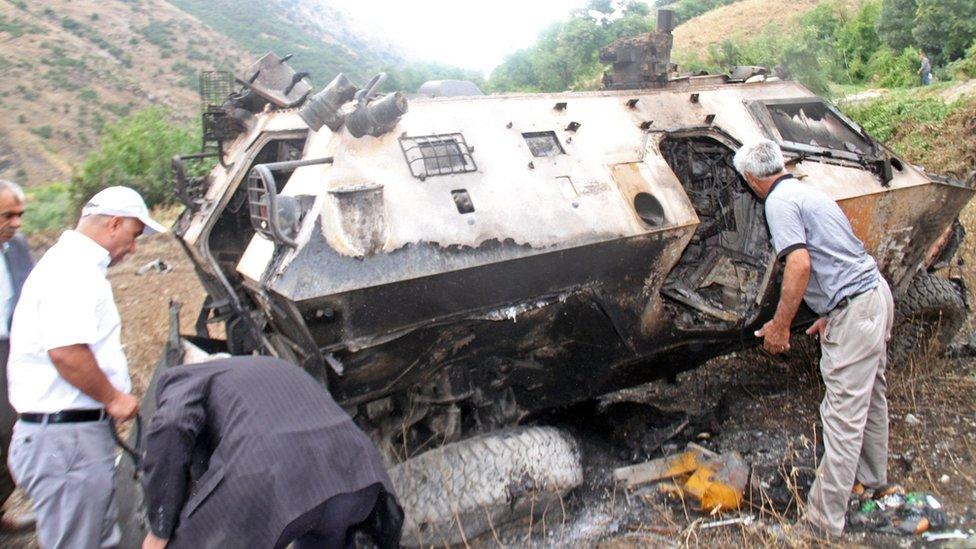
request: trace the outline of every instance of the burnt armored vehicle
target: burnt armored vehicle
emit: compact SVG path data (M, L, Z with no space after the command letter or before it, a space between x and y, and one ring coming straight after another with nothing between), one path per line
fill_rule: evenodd
M600 57L613 65L603 92L479 96L472 86L438 84L419 97L378 93L381 76L360 89L340 75L319 94L283 60L269 53L239 78L226 101L212 101L204 116L208 152L174 159L177 194L187 207L175 227L208 293L196 335L210 338L210 328L222 325L227 353L270 353L297 362L318 378L396 464L393 473L408 513L406 542L458 541L487 527L485 508L496 523L516 512L530 488L558 493L581 482L573 441L552 428L522 426L538 413L674 374L718 355L754 345L753 331L773 314L781 271L769 242L762 206L732 167L732 156L742 142L764 136L782 144L792 173L836 198L899 296L900 330L918 334L921 321L937 320L939 337L949 337L963 319L962 295L952 282L927 273L951 256L960 236L956 217L973 193L972 185L926 173L895 156L844 115L800 85L749 69L730 76L673 76L666 14L658 32L612 45ZM190 178L188 164L207 154L220 161L206 176ZM434 89L462 90L462 96L429 98ZM814 320L809 310L797 318L797 330ZM220 75L208 75L207 86L219 89Z

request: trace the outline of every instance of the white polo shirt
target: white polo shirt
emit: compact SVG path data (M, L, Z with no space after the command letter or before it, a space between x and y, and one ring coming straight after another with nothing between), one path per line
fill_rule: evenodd
M8 371L8 390L11 404L20 413L30 412L51 413L63 410L103 408L102 404L87 395L61 377L47 353L51 349L77 344L88 344L101 369L115 388L123 392L130 392L131 385L126 358L122 348L120 334L120 318L109 282L106 277L110 257L108 251L83 234L69 230L64 233L35 266L24 284L14 315Z

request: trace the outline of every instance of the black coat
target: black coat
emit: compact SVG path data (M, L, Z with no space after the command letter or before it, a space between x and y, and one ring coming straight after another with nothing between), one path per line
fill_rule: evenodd
M285 361L266 357L235 357L206 363L173 367L160 376L157 392L158 409L147 430L143 480L149 524L155 535L170 539L171 547L272 547L287 524L337 494L352 493L380 482L390 494L394 492L377 449L320 384L302 369Z

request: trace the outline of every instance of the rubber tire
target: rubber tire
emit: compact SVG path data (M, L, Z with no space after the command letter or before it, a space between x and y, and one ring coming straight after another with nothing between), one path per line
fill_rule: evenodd
M559 429L548 427L518 427L449 444L427 452L393 467L389 473L406 516L401 543L406 546L440 546L464 543L506 522L525 516L531 512L541 513L548 509L559 508L561 498L569 491L582 483L582 467L579 446L571 436Z
M923 272L913 279L904 293L896 299L894 324L888 348L888 366L896 368L905 368L918 356L928 351L943 352L966 320L966 304L959 288L950 280Z

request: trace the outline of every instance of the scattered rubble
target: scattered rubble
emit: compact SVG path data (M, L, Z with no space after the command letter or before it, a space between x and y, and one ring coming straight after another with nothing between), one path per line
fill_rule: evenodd
M926 532L922 534L923 539L928 542L946 541L953 540L968 540L971 534L967 534L957 529L956 530L945 532Z
M160 258L157 258L143 265L137 269L135 274L138 276L142 276L154 272L161 274L165 274L171 272L173 268L168 262Z
M864 494L859 498L852 500L848 515L848 528L897 535L918 535L933 529L945 528L948 522L946 513L941 503L933 495L917 492L906 492L902 487L894 485L872 494Z

